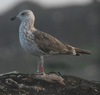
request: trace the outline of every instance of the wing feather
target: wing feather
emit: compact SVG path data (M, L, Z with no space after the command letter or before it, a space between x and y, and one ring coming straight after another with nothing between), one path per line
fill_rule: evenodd
M68 50L64 44L52 36L46 33L42 32L38 30L37 29L34 33L35 38L35 42L36 42L40 50L41 50L46 53L54 52L57 53L67 53L68 51Z

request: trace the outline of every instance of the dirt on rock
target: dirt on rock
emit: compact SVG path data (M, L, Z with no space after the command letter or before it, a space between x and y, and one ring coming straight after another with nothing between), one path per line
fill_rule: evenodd
M36 75L34 74L29 74L15 73L11 73L9 74L5 74L0 76L0 95L100 95L100 84L98 83L97 83L90 81L86 80L73 76L60 75L57 73L53 73L58 75L64 79L64 84L61 83L57 81L53 81L51 82L46 80L38 79L35 78ZM54 74L52 73L47 73L50 74Z

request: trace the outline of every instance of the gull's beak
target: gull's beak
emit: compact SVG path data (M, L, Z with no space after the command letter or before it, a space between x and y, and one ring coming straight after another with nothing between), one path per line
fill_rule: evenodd
M10 20L12 21L16 19L18 17L14 16L16 17L12 17Z

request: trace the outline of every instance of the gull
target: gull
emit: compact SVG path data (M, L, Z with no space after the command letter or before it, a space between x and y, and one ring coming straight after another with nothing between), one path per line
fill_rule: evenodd
M76 48L67 44L65 44L60 41L54 37L49 34L48 34L44 32L40 31L34 27L35 19L34 13L30 10L24 10L22 11L16 16L10 19L12 20L16 20L14 19L19 18L21 22L20 26L19 27L19 37L20 43L23 49L27 52L33 55L33 56L37 56L38 60L37 65L38 63L37 68L37 73L40 74L45 75L44 70L44 65L43 67L44 62L44 58L45 56L60 55L75 55L77 56L83 54L90 54L90 51L82 49Z

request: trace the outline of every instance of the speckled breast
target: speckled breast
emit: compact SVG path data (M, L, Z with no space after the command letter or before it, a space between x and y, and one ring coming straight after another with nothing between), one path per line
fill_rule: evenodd
M44 54L38 47L34 40L34 36L31 31L27 31L26 29L22 29L22 26L19 30L19 37L20 43L24 50L27 52L31 53L32 55L39 56L44 55Z

